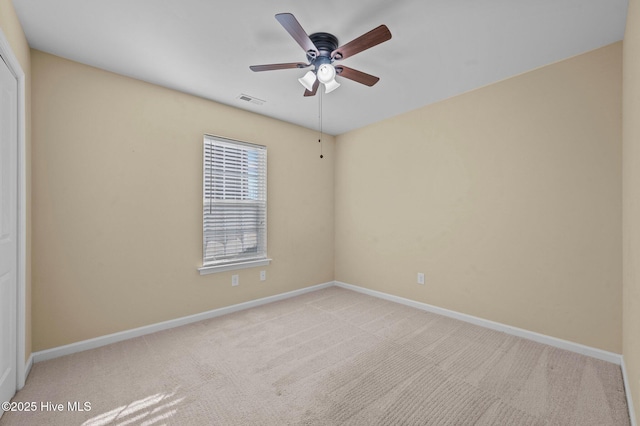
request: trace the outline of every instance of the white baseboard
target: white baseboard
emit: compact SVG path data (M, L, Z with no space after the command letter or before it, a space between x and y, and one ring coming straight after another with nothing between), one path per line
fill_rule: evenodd
M25 386L26 380L29 374L32 367L34 360L34 356L32 352L25 363L25 364L23 372L23 376L18 378L17 389L18 390L20 390Z
M285 299L321 289L333 286L335 282L328 282L284 293L233 305L205 312L158 323L94 338L58 347L32 353L31 357L35 363L86 350L92 349L114 343L148 334L216 317Z
M631 426L637 426L633 404L633 400L632 398L631 391L629 383L630 383L627 375L626 366L623 357L621 367L626 398L627 404L629 410L630 422Z
M420 302L381 292L337 281L334 285L344 288L387 300L413 307L430 312L453 318L480 326L520 337L534 341L581 354L605 361L620 365L622 361L622 355L576 343L530 331L469 315L446 309Z
M622 364L622 356L618 354L572 342L526 330L435 306L420 302L338 281L333 281L288 292L188 316L90 339L58 347L32 353L26 368L31 369L31 362L38 362L98 347L144 335L239 311L285 299L329 287L333 285L416 308L460 320L477 325L581 354L620 365Z

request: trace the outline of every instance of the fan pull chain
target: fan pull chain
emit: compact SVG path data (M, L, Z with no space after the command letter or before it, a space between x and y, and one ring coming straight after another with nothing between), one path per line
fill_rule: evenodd
M319 90L319 115L318 113L319 119L319 137L318 141L320 144L320 156L321 160L323 158L322 143L322 90Z

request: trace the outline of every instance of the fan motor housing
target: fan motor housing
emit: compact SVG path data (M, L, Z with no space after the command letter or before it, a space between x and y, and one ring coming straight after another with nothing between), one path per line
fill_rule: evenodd
M318 57L331 58L331 53L338 48L338 39L333 35L329 33L322 32L318 32L310 35L309 37L318 50ZM313 52L307 52L307 56L310 62L314 62L317 58Z

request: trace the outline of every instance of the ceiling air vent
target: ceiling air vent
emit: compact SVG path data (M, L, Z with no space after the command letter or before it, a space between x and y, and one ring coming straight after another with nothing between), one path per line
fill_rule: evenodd
M243 94L241 94L236 98L242 101L251 103L257 105L263 105L266 101L257 98L249 95Z

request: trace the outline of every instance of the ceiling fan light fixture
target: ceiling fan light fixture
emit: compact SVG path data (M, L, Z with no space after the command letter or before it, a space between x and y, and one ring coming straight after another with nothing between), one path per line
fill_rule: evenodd
M335 69L332 65L324 63L320 66L317 71L317 77L320 82L326 85L328 83L335 80L336 73Z
M324 83L325 87L325 93L329 93L338 88L341 85L334 79L326 83Z
M325 93L329 93L337 88L341 85L335 80L336 75L336 71L332 64L325 63L320 66L317 71L317 77L319 81L325 85Z
M312 91L316 78L316 76L313 71L308 71L303 77L298 79L298 80L308 91Z

